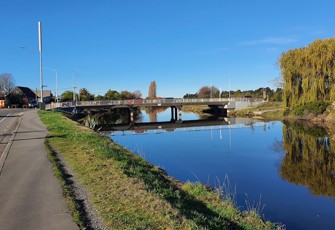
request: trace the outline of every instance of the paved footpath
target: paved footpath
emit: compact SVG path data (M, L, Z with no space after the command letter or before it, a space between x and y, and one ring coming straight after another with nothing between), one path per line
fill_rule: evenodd
M78 229L69 212L64 199L61 188L56 178L53 174L52 166L47 157L44 142L47 132L46 128L41 121L36 110L25 110L15 136L13 134L11 145L0 175L0 230L18 230L22 229L29 230L48 230L57 229L67 230Z

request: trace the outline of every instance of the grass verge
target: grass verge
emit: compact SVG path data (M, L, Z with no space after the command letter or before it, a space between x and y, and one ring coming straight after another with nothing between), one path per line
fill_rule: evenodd
M90 223L89 219L87 217L85 208L82 201L78 199L75 193L75 189L73 186L73 182L70 175L67 172L67 171L59 158L57 153L53 150L47 138L45 142L48 158L52 164L54 174L57 178L61 186L63 191L63 195L65 198L71 214L74 220L81 229L92 229Z
M89 200L94 206L106 225L111 229L281 229L273 224L262 220L255 212L240 212L231 200L224 200L220 194L199 183L182 183L170 177L161 169L149 163L142 158L117 145L109 139L81 126L58 113L43 111L39 111L39 115L48 128L49 134L47 143L50 153L59 153L71 168L75 177L87 191ZM80 220L80 212L75 211L78 207L70 201L76 221L85 227L85 220ZM73 196L69 194L68 199L76 200Z

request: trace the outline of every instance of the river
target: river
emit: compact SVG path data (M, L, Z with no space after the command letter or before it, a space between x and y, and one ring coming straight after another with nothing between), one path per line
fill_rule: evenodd
M216 188L220 186L225 188L232 196L240 210L257 209L264 218L273 222L285 224L288 229L335 229L335 147L335 143L324 130L313 127L297 126L291 126L278 121L272 122L250 122L243 120L234 124L227 124L223 122L219 125L181 128L177 128L129 131L114 131L109 135L114 141L146 159L148 161L166 170L168 174L181 181L198 181ZM142 122L147 122L151 120L164 121L170 120L170 110L159 113L149 115L142 111ZM185 112L182 116L183 120L190 120L199 119L198 115Z

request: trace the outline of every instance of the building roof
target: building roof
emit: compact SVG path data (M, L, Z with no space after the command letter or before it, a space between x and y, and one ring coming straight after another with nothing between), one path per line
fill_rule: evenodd
M14 92L18 89L27 97L32 99L37 97L36 96L36 95L30 88L26 87L18 86L14 88L12 92Z
M52 94L51 90L43 90L43 97L52 97ZM40 96L40 90L34 90L34 92L39 98Z

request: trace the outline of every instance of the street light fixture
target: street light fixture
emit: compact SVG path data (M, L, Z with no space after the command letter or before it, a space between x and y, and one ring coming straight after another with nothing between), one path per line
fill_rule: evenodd
M58 73L57 69L48 67L43 66L45 67L42 68L50 70L55 71L56 75L56 102L58 102Z

